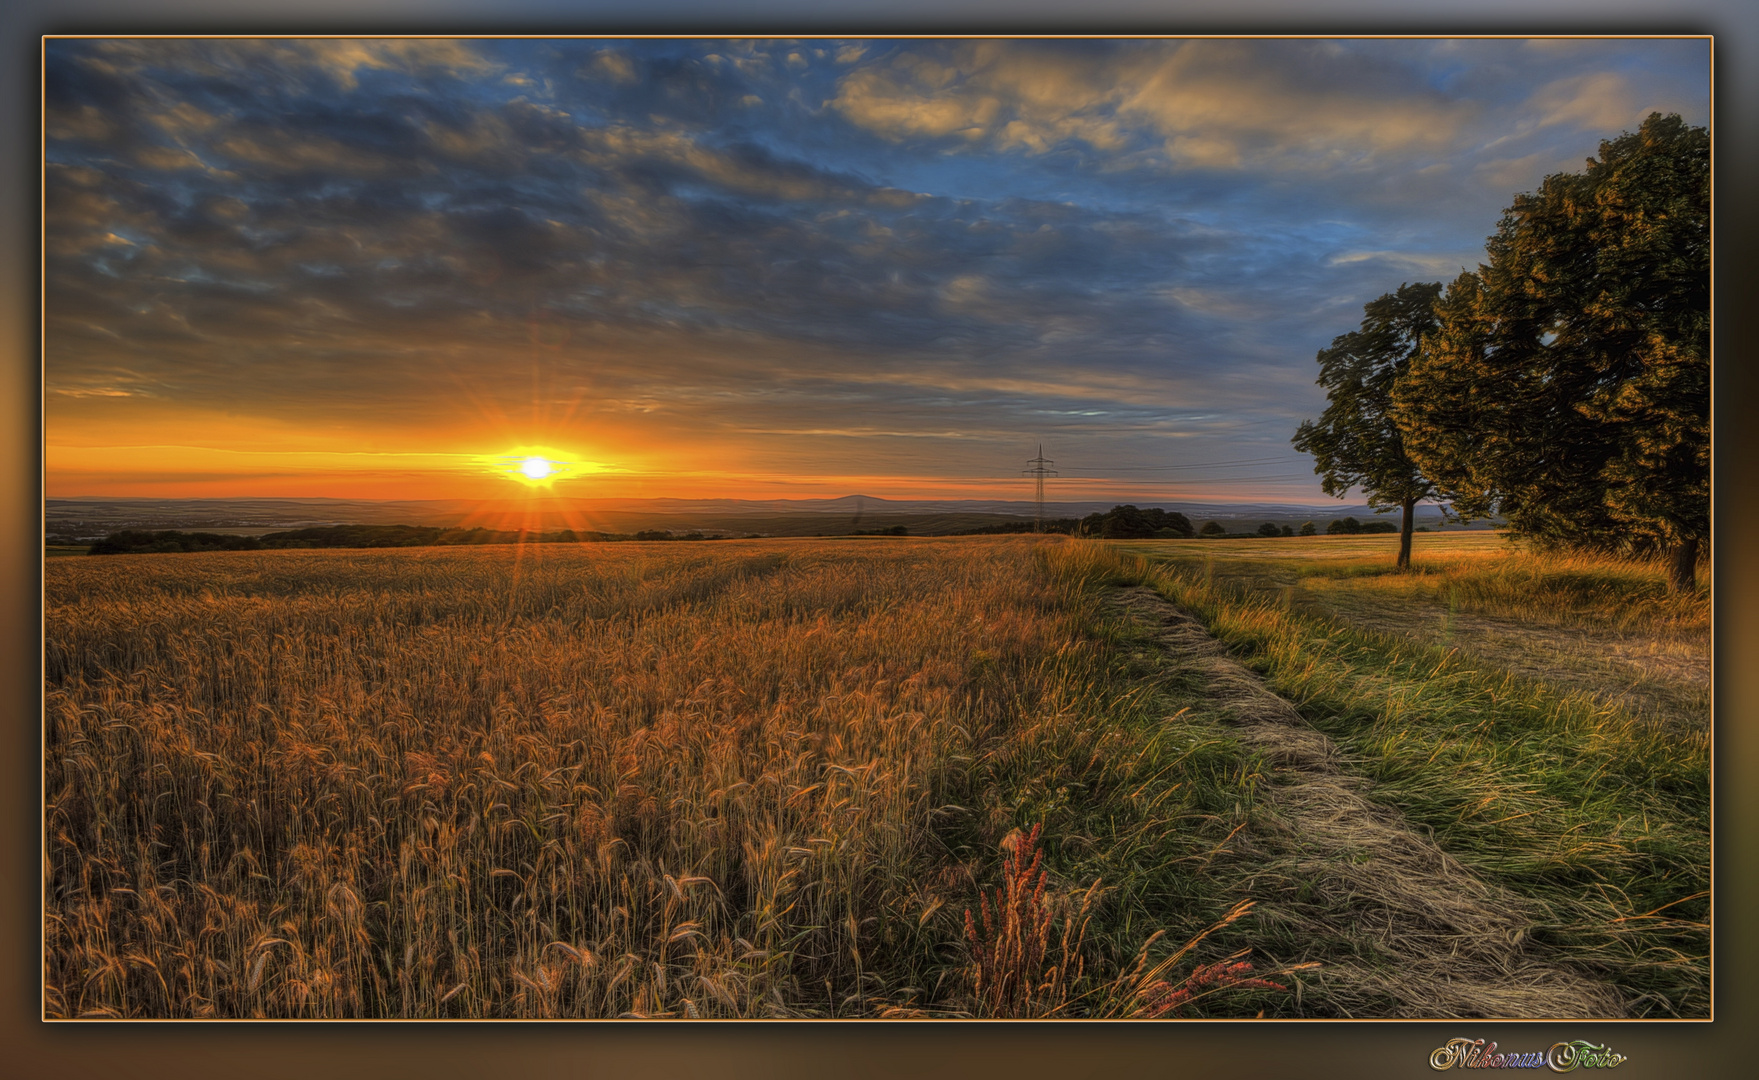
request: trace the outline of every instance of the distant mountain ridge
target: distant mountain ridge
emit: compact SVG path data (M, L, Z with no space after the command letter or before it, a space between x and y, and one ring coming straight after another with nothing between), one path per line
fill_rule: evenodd
M571 499L549 496L497 503L462 500L361 500L318 498L244 498L176 499L83 497L45 499L45 533L66 537L99 536L124 528L183 529L223 529L242 532L343 524L399 524L452 527L486 524L504 529L513 518L531 529L596 527L612 531L698 528L771 535L811 535L902 523L915 535L943 534L1034 518L1037 509L1030 500L932 499L896 500L862 494L820 499ZM1376 515L1366 505L1270 503L1203 503L1174 500L1143 500L1132 504L1181 512L1194 522L1298 524L1309 519L1322 528L1331 520L1352 516L1368 521ZM1082 517L1120 505L1119 500L1047 501L1043 509L1046 519ZM1427 505L1418 508L1419 523L1434 524L1443 519L1439 507Z

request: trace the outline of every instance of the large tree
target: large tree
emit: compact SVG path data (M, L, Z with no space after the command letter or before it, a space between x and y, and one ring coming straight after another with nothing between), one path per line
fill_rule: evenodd
M1434 308L1441 291L1440 283L1408 284L1365 305L1365 317L1359 330L1339 336L1316 356L1321 368L1318 383L1327 388L1329 405L1318 420L1302 422L1292 442L1297 449L1312 455L1325 492L1341 499L1355 486L1364 491L1372 508L1400 507L1402 511L1398 567L1409 568L1415 504L1436 495L1434 489L1405 451L1403 435L1391 413L1391 389L1438 326Z
M1393 390L1394 414L1410 455L1458 509L1474 515L1501 513L1515 531L1544 545L1668 552L1670 587L1691 589L1700 545L1709 535L1709 134L1672 116L1650 115L1637 132L1604 142L1583 173L1549 175L1536 193L1517 195L1487 246L1488 263L1452 282L1437 308L1441 325Z

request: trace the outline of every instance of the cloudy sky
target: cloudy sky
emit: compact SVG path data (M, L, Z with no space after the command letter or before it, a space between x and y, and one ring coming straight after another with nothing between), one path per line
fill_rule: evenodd
M56 40L45 54L45 415L48 495L479 497L521 490L509 471L531 455L559 462L553 491L584 497L1030 497L1020 471L1041 445L1060 473L1052 498L1328 502L1289 436L1325 406L1313 354L1359 322L1363 303L1408 281L1446 280L1477 263L1509 197L1583 160L1653 110L1708 124L1710 48L1706 40L561 40Z

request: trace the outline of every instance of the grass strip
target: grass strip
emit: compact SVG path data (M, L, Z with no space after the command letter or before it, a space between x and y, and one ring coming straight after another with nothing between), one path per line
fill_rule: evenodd
M1399 810L1468 867L1533 902L1544 916L1531 932L1562 957L1600 974L1622 989L1637 1016L1707 1016L1709 1007L1709 738L1650 724L1592 698L1475 665L1448 650L1282 608L1274 599L1217 583L1199 567L1137 564L1133 575L1193 614L1345 751L1351 768L1374 783L1374 798Z

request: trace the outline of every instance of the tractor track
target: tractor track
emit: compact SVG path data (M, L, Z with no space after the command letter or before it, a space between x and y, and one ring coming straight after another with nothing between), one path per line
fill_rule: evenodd
M1628 1011L1618 991L1589 973L1560 963L1529 935L1536 918L1528 902L1493 883L1483 881L1392 808L1371 801L1371 783L1347 771L1338 747L1238 661L1195 619L1145 586L1116 590L1107 599L1117 614L1146 629L1163 654L1158 662L1193 670L1205 679L1206 692L1245 745L1260 752L1272 772L1260 795L1271 811L1271 829L1247 830L1232 844L1236 855L1260 865L1243 885L1259 901L1255 917L1264 925L1276 921L1297 941L1353 943L1350 949L1328 949L1322 967L1302 978L1325 987L1328 1000L1348 1015L1402 1018L1598 1019L1624 1017ZM1296 963L1320 956L1276 956L1279 962Z

